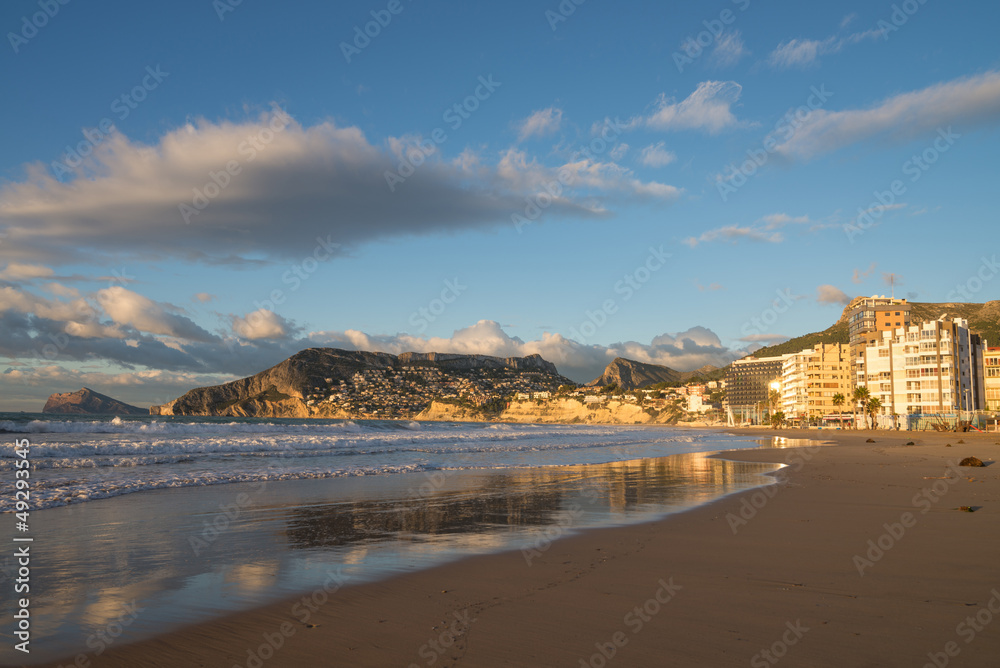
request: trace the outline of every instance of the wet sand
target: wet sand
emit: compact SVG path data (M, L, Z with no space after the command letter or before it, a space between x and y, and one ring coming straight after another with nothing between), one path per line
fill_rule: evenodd
M949 464L974 455L989 464L1000 452L1000 435L927 433L751 430L740 433L838 441L839 447L728 452L727 460L787 462L777 485L732 495L690 511L645 524L589 531L524 550L481 556L369 584L341 587L335 582L284 602L83 657L88 666L435 666L770 666L779 663L790 666L995 666L1000 649L1000 467L954 468Z

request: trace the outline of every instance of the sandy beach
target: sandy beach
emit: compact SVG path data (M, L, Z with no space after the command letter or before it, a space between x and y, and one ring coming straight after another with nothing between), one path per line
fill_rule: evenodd
M173 632L155 639L49 664L68 666L399 666L794 666L996 666L1000 650L1000 606L1000 470L990 465L1000 451L999 434L736 430L743 434L836 441L837 446L729 452L729 460L788 462L776 485L728 496L713 503L656 522L584 532L526 551L480 556L371 584L341 587L338 582L278 604ZM988 463L985 468L957 468L957 462L972 455Z

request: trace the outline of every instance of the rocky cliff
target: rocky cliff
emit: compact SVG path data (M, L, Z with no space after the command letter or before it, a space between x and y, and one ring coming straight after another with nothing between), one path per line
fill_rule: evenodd
M513 401L497 416L486 415L469 407L442 402L432 402L429 407L416 416L417 420L440 421L490 421L522 423L570 424L617 424L624 425L647 424L695 424L688 415L675 408L657 409L647 409L633 403L621 401L609 401L599 404L585 405L574 398L556 398L539 404L533 401Z
M75 392L51 394L43 408L42 413L75 414L128 415L143 415L148 414L148 410L130 405L85 387Z
M463 397L485 403L495 389L497 397L523 390L553 389L571 381L559 375L554 365L537 355L516 358L434 353L405 353L398 356L382 353L322 348L305 350L258 374L222 385L195 389L168 403L150 408L150 413L156 415L218 415L244 417L411 417L426 407L436 395Z
M720 369L713 366L706 366L694 371L686 372L677 371L669 367L639 362L618 357L606 367L602 376L588 383L589 386L603 386L615 383L624 391L628 391L659 383L692 382L710 375Z

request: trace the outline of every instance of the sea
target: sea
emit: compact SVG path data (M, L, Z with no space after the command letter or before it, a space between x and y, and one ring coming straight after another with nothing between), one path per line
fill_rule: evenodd
M96 657L114 645L134 642L179 627L311 592L324 592L325 604L337 604L333 590L490 552L520 550L528 567L558 538L586 529L649 521L712 501L723 495L771 483L780 464L740 463L708 456L721 451L800 444L780 439L757 441L720 432L661 426L614 426L163 416L66 416L0 412L0 540L6 544L0 557L0 613L3 617L0 665L26 665L78 655ZM15 582L19 576L14 547L30 545L31 654L14 651ZM16 515L17 442L30 463L28 523L25 531Z

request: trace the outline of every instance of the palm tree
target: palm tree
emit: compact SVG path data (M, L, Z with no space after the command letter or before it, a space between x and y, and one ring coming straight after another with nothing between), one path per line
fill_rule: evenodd
M871 421L872 429L875 429L875 420L879 410L883 406L879 398L875 397L868 400L866 405L867 411L871 417Z
M842 426L840 423L842 422L841 417L842 413L841 409L846 399L844 394L840 393L833 394L832 402L838 410L838 427Z
M780 399L780 393L775 389L771 389L769 392L769 401L771 408L772 412L778 411L777 410Z
M854 402L853 414L856 428L857 409L859 403L864 407L870 397L870 394L868 388L863 386L859 386L854 389L852 397Z
M783 411L777 411L771 415L771 423L772 427L776 429L781 427L785 419L785 415Z

